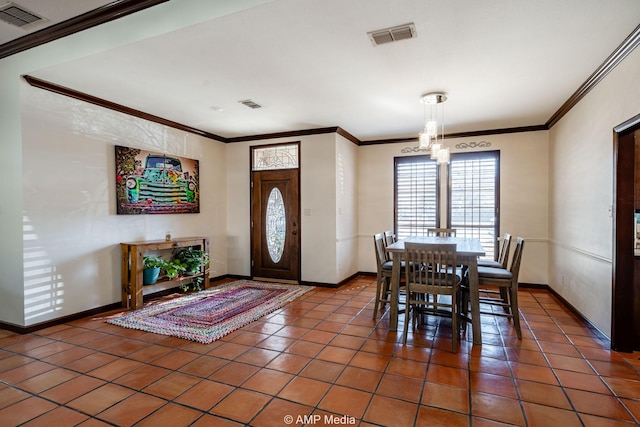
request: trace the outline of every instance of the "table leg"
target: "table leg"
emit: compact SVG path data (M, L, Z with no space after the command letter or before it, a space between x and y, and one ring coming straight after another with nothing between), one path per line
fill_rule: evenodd
M477 258L473 257L470 257L468 264L470 302L471 306L471 317L473 336L473 344L482 345L480 311L479 288L479 283L477 262Z
M392 273L391 281L390 285L391 287L389 319L389 329L396 332L398 324L399 299L400 267L400 258L399 254L394 254L393 258Z

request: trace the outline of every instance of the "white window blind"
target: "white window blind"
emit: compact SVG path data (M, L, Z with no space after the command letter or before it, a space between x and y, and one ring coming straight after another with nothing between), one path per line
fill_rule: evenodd
M450 182L450 227L456 229L458 237L472 237L479 238L486 252L486 258L494 259L497 244L498 222L498 185L499 163L498 152L486 152L482 153L468 153L452 156L449 170Z
M395 158L395 198L396 232L397 238L401 239L411 235L426 235L428 228L436 227L438 215L438 168L436 162L425 156L412 156Z

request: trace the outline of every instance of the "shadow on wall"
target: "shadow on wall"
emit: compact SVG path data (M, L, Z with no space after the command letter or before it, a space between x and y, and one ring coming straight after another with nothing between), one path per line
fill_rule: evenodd
M29 218L26 214L23 218L23 250L25 321L60 310L64 301L64 284L61 274L57 273L56 266L52 265L51 260L44 247L39 245L39 239Z

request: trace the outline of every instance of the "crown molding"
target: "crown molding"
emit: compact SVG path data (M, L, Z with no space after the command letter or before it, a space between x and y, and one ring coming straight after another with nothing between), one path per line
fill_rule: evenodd
M12 55L61 38L87 29L137 12L168 1L169 0L116 0L106 5L77 16L42 29L6 43L0 45L0 59L7 57Z
M22 77L32 86L99 106L122 113L160 124L215 140L226 142L226 138L186 125L167 119L157 116L97 97L72 89L27 75Z

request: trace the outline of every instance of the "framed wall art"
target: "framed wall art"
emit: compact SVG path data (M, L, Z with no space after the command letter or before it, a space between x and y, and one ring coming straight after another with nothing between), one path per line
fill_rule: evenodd
M129 215L134 214L160 214L199 213L200 209L199 198L199 161L177 156L157 153L150 151L120 146L115 146L116 184L117 214Z

